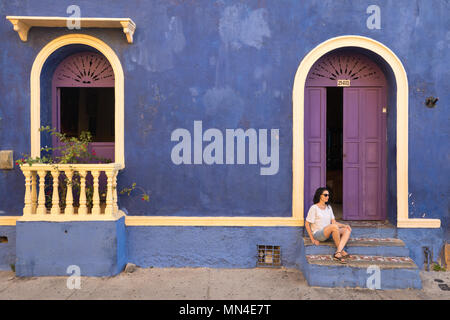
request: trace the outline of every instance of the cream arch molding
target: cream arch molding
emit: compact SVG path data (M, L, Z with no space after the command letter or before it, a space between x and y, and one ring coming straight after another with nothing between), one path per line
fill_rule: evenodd
M397 153L397 227L408 228L440 228L440 219L409 219L408 214L408 81L405 69L397 56L387 47L381 43L367 37L347 35L333 38L321 43L308 53L301 62L295 76L293 91L293 177L292 208L293 218L303 222L304 212L303 204L304 188L304 134L303 130L304 116L304 91L307 74L315 62L327 53L336 49L346 47L358 47L366 49L379 55L388 63L394 73L397 89L397 99L396 103L397 115L397 139L396 143Z
M30 128L31 140L31 156L34 157L40 156L40 134L39 130L40 126L40 77L42 69L48 57L58 49L64 46L72 44L81 44L90 46L98 50L107 58L111 65L114 72L115 80L115 162L121 164L124 168L124 75L121 63L114 51L104 42L92 36L81 34L69 34L57 38L48 43L38 54L35 59L31 70L30 85L30 99L30 108L31 124Z

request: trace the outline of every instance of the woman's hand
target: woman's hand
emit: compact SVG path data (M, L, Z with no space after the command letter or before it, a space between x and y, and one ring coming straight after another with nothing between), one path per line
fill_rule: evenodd
M347 229L351 230L349 225L343 224L339 224L339 228Z
M318 240L314 239L312 239L313 244L315 245L319 245L320 243Z

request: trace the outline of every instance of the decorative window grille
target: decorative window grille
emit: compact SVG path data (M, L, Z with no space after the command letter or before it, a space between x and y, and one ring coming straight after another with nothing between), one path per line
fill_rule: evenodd
M271 268L281 267L281 250L280 246L264 245L258 245L257 248L257 267L273 267Z
M55 72L54 79L57 83L57 86L64 87L85 87L83 86L92 87L101 87L99 86L109 87L114 86L114 72L108 60L103 55L93 52L84 52L72 55L65 59L58 67Z
M331 53L327 54L321 58L312 66L307 78L307 86L336 86L337 81L348 81L353 86L376 85L383 85L385 77L383 73L377 65L371 59L364 55L351 52L340 52L338 53Z

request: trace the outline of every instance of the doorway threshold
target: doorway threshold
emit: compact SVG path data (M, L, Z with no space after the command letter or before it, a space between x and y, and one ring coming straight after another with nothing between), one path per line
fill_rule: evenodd
M353 228L394 228L396 227L387 220L346 220L338 219L337 222L349 225Z

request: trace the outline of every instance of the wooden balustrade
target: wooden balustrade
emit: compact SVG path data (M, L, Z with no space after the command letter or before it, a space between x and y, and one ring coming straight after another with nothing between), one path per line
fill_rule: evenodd
M48 220L93 220L112 219L118 216L117 193L117 175L122 166L113 162L112 164L35 164L31 165L25 164L20 167L25 177L25 193L23 214L24 218Z

